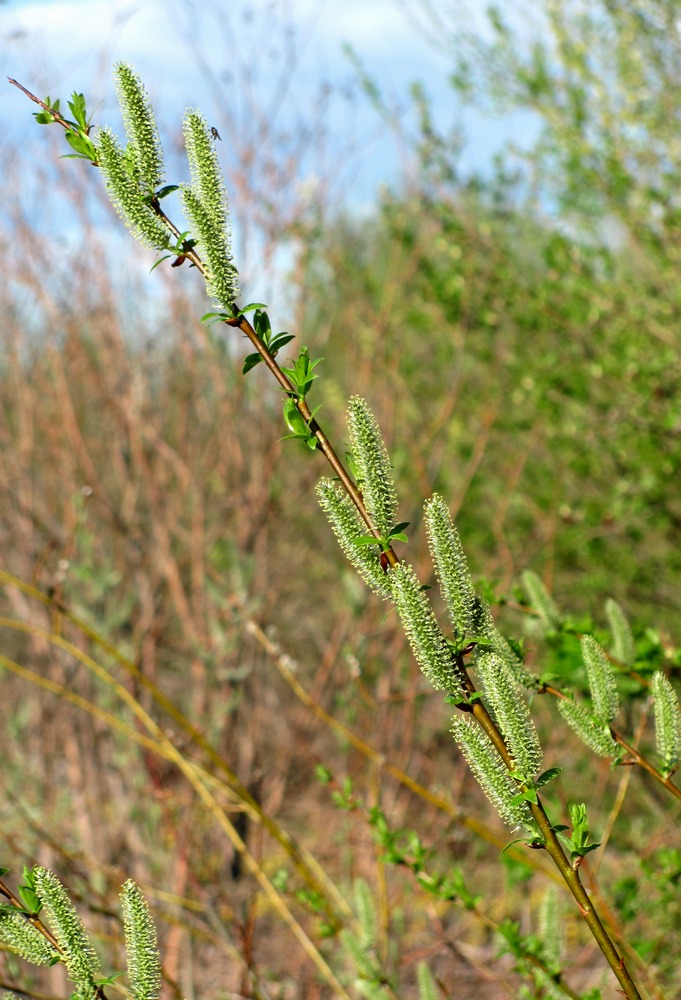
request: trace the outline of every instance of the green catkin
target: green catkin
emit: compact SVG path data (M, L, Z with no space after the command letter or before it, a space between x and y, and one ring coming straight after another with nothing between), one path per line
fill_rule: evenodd
M609 727L598 719L582 705L576 702L560 698L558 702L558 709L568 723L584 743L596 754L606 758L615 756L618 751L617 745L610 732Z
M559 627L562 622L562 617L553 599L549 594L543 582L537 574L530 570L526 570L522 575L522 584L530 604L537 614L542 625L548 630L554 630Z
M347 420L351 441L351 447L357 469L358 485L362 493L364 503L374 525L383 536L387 537L393 527L398 504L392 468L379 426L366 401L362 397L352 396L348 403Z
M129 145L128 150L134 162L136 180L144 193L152 195L163 182L163 154L158 130L150 101L141 80L127 63L121 62L115 65L116 87Z
M393 596L389 576L381 566L380 557L376 547L356 544L357 539L366 533L366 527L354 504L345 491L328 478L323 478L317 486L316 491L319 502L327 517L345 555L366 583L379 597L386 598Z
M537 775L541 766L543 756L540 742L527 705L510 670L504 661L494 653L488 652L480 655L476 661L476 670L480 673L487 699L501 730L517 771L521 773L527 782Z
M13 950L25 960L39 966L51 966L61 959L59 954L41 932L20 912L5 912L0 915L0 941Z
M512 802L518 794L519 789L489 738L476 723L467 717L458 716L452 722L451 731L483 791L505 822L514 828L522 827L536 834L535 824L527 802Z
M436 494L425 503L425 521L429 547L444 600L456 638L460 641L472 632L475 608L475 592L461 541L444 499Z
M183 129L193 184L180 186L180 195L185 211L194 226L201 249L207 274L206 283L208 294L229 312L239 296L238 273L233 261L228 201L221 170L208 125L202 114L194 110L187 110L183 124Z
M79 996L87 997L96 995L95 981L101 973L99 960L83 923L69 899L64 887L52 872L42 867L37 867L34 872L35 880L35 891L43 906L41 915L52 931L59 946L62 960L70 976L79 986Z
M425 962L420 962L417 966L417 980L419 992L419 1000L439 1000L440 994L437 984L429 967Z
M498 656L504 661L517 681L522 686L535 691L542 685L538 676L527 670L522 660L513 649L508 641L498 630L489 606L482 598L476 595L474 612L473 633L485 643Z
M149 907L139 888L132 880L128 880L123 886L120 899L125 931L130 1000L158 1000L162 983L161 968L156 931Z
M612 636L611 656L626 667L631 667L635 663L636 651L632 630L629 622L621 606L612 599L608 599L605 604L605 610Z
M676 692L668 678L660 671L656 671L652 679L652 687L656 734L656 749L662 763L663 772L667 775L671 774L678 766L681 761L681 717L679 711L679 702Z
M582 655L587 671L594 715L601 723L608 724L615 718L619 710L619 700L615 672L598 642L591 635L584 635L580 640Z
M145 200L145 192L141 190L139 182L133 175L130 168L130 161L123 150L114 132L109 128L103 128L98 134L98 153L106 187L111 201L122 220L136 239L144 245L157 250L167 249L169 242L169 234L164 224Z
M461 680L457 675L451 651L441 631L429 602L411 566L402 562L390 572L393 595L402 624L418 665L433 687L457 694L463 699L464 695Z

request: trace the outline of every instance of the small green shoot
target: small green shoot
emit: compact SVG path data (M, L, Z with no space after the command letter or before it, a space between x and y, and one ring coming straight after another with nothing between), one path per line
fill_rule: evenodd
M542 787L558 776L561 772L562 768L556 767L544 771L535 781L529 781L520 773L515 771L511 772L511 776L517 780L521 781L527 786L512 800L514 804L519 802L526 801L536 804L538 803L537 791Z
M324 359L320 358L311 360L308 347L302 347L293 367L287 368L282 366L282 370L289 378L294 387L295 399L298 401L304 401L312 385L312 382L319 376L314 373L314 368Z
M42 908L42 903L37 895L36 888L35 872L24 865L22 873L25 882L18 887L19 895L26 908L26 912L32 916L36 916Z
M259 340L274 358L280 349L294 339L294 335L282 332L273 335L269 318L266 312L258 307L254 312L253 325ZM241 374L246 374L264 360L260 353L254 352L245 358Z
M68 103L69 108L75 120L68 120L61 115L59 98L53 104L48 96L45 101L43 110L34 114L37 123L46 125L56 123L61 124L66 127L65 138L75 153L67 154L64 158L80 158L85 159L97 166L98 162L97 150L89 135L91 124L87 117L86 106L84 95L74 92Z
M600 843L589 844L589 823L585 804L572 803L568 805L573 832L571 837L566 836L564 832L569 827L561 826L554 827L555 831L570 851L570 859L575 870L580 866L585 856L600 847Z

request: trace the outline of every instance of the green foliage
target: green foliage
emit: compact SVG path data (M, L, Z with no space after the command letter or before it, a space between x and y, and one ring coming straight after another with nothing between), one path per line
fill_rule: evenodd
M590 834L589 823L585 803L576 804L571 802L568 806L572 827L572 834L569 838L564 832L565 827L555 827L556 830L569 849L570 857L574 867L578 867L582 860L586 855L600 847L600 843L588 844Z
M75 120L64 119L60 112L60 100L58 99L53 103L46 97L43 111L34 114L37 123L44 124L65 123L67 127L65 137L74 152L64 158L79 158L88 160L96 166L99 161L98 152L93 142L89 137L91 125L87 115L85 99L83 94L74 92L68 104L70 110Z
M391 423L421 428L413 443L397 439L391 453L404 495L421 488L417 474L432 441L437 441L433 485L457 509L456 526L480 572L509 584L526 566L540 566L550 548L559 603L567 598L578 613L591 608L608 592L643 623L673 628L675 612L662 582L681 570L678 548L673 544L678 518L671 483L681 460L681 440L677 435L680 366L675 344L675 268L649 261L642 272L622 245L577 236L573 229L557 231L551 220L525 203L516 206L505 183L448 186L425 178L420 189L401 199L387 197L370 226L341 225L321 246L318 283L309 278L320 307L309 311L310 332L331 311L334 316L325 352L334 358L333 385L352 384L367 395L368 383L357 385L358 372L370 370L375 347L369 332L372 322L382 325ZM395 296L386 312L386 289L399 288L403 280L409 264L409 302ZM346 303L363 303L366 323L349 339L353 321ZM329 300L328 277L336 298Z
M502 939L502 951L511 954L515 960L517 970L522 972L535 985L537 992L532 994L527 989L518 994L525 997L539 996L556 1000L563 1000L567 996L575 996L572 992L562 981L562 971L559 964L553 956L550 947L540 934L523 934L518 921L506 920L500 925L500 935Z
M303 346L300 351L293 367L282 367L282 372L287 375L294 388L284 402L284 419L291 432L285 439L297 439L302 441L314 452L317 447L317 440L311 425L314 418L320 407L316 407L308 418L304 417L299 408L299 403L304 402L313 382L319 376L314 371L315 367L324 359L311 359L308 348Z
M256 308L254 312L253 325L258 338L273 357L276 357L280 349L294 339L294 335L283 332L273 334L269 318L263 308ZM262 354L255 352L250 354L245 358L241 374L246 374L263 361Z

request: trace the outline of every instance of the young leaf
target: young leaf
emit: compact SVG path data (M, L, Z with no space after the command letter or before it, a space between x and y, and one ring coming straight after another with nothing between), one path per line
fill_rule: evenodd
M76 123L83 131L87 132L89 128L86 115L86 107L84 95L73 92L71 101L68 101L68 105L74 117Z

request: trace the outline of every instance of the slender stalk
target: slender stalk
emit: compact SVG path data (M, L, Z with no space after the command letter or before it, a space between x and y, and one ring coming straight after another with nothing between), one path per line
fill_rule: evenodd
M543 845L556 865L576 901L581 913L629 1000L641 1000L641 995L601 921L579 877L577 869L571 865L560 844L541 802L529 805L544 841ZM296 407L314 435L321 450L353 502L372 535L380 540L381 534L374 525L363 501L362 495L304 400L300 399L293 384L279 366L275 358L258 337L253 327L243 315L237 316L238 306L232 303L233 318L223 320L227 325L240 329L251 342L281 387L295 402ZM461 653L454 656L454 666L468 700L458 705L461 710L471 712L490 739L510 771L514 765L503 737L480 698L471 700L475 690L468 674ZM171 745L167 748L187 775L201 797L211 809L216 810L216 804L207 788L197 780L192 768ZM346 995L303 931L294 924L293 929L328 981L334 984L341 995ZM66 129L74 127L15 80L8 78L10 83L16 86L33 101L52 113L56 122ZM182 234L163 211L158 200L153 198L151 206L177 240ZM188 246L184 253L206 278L206 270L198 253ZM400 562L393 549L389 548L385 553L390 566L394 568ZM225 822L226 832L234 842L235 834ZM251 859L243 844L238 844L247 860ZM272 901L279 909L280 901L272 893ZM253 871L257 878L259 873L254 863ZM153 722L144 720L154 728Z

